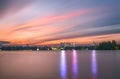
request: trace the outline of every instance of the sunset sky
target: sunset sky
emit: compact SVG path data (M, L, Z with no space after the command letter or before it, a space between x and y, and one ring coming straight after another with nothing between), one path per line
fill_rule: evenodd
M120 43L120 0L0 0L0 41L8 41L14 44L30 44L34 45L53 44L58 44L61 42L76 42L80 44L89 44L93 42L94 41L98 42L111 40L115 40Z

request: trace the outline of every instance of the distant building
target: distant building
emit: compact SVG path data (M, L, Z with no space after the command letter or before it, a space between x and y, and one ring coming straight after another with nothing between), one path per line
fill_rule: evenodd
M91 46L96 46L97 45L95 41L94 40Z
M76 47L76 42L61 42L60 45L61 48L68 47Z
M96 49L97 44L96 43L94 40L92 44L91 43L92 49Z
M71 45L72 47L76 47L77 45L77 43L76 42L72 42Z
M10 42L2 41L0 41L0 46L6 46L10 44Z

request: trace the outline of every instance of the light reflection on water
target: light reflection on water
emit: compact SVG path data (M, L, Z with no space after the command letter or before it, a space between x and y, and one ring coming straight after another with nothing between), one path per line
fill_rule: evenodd
M96 55L96 51L94 49L92 52L92 57L91 66L93 79L97 79L97 64Z
M66 62L67 64L66 60L67 62L66 58L66 54L64 50L62 50L61 53L60 66L61 79L67 79L67 72L71 72L68 70L67 71L67 66ZM72 75L73 79L77 79L78 72L78 68L77 57L77 52L78 51L74 50L72 52L72 63L69 65L73 65L71 66L72 68Z
M60 66L60 71L62 79L66 79L67 74L66 63L66 55L64 50L62 50L61 53Z
M77 79L78 72L78 68L77 57L77 51L75 50L73 50L72 57L73 55L72 62L72 66L73 64L72 69L73 75L73 79Z
M97 50L89 51L81 51L77 50L67 51L61 50L63 51L36 51L4 51L0 52L0 79L120 79L120 74L119 76L120 68L120 51L95 51Z

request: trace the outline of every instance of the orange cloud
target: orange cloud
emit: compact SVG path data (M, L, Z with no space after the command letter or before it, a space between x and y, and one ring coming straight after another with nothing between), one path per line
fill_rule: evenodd
M55 16L56 15L51 16L50 14L50 16L46 16L42 18L37 18L36 20L36 18L33 20L31 20L24 23L26 24L21 24L17 26L13 26L15 27L11 29L12 28L8 28L9 31L12 32L16 31L23 30L30 28L35 27L45 26L51 24L51 23L55 23L65 20L72 18L74 18L76 16L81 16L91 12L93 11L87 10L79 10L81 11L76 11L69 13L61 15Z
M103 41L110 40L108 41L114 40L119 41L120 40L120 36L119 38L120 34L109 34L107 35L102 35L96 36L82 37L72 38L66 39L56 40L48 41L41 43L40 44L43 45L47 45L56 44L60 44L60 42L75 42L79 44L92 44L93 42L94 41L98 43ZM38 44L39 46L39 42Z
M56 33L60 32L66 28L66 29L71 27L64 26L66 27L63 29L60 28L62 27L55 27L51 24L58 23L61 21L65 20L69 20L70 18L74 18L76 16L81 16L86 14L90 12L89 10L83 10L79 11L76 11L69 13L61 15L54 15L46 16L42 18L37 18L30 20L26 21L25 23L13 26L8 25L11 24L9 23L2 25L0 26L4 26L7 27L3 29L0 33L0 34L4 40L8 39L7 40L17 39L17 37L19 37L18 39L26 37L30 38L32 36L38 36L37 33L39 33L39 36L45 36L45 38L48 38L44 35L50 35L48 34ZM31 33L32 28L33 30L36 29L40 29L40 31L36 31L36 34ZM52 30L51 30L47 28L52 28ZM12 22L10 23L14 23L15 22L10 21ZM28 32L30 34L25 34ZM31 29L30 31L27 29ZM73 26L75 25L70 25Z

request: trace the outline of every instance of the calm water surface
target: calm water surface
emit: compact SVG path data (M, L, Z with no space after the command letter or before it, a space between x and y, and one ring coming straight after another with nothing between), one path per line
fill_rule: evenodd
M63 51L1 51L0 54L0 79L120 79L120 51L97 51L93 50L91 51L77 51L75 50L71 51L67 51L61 50Z

